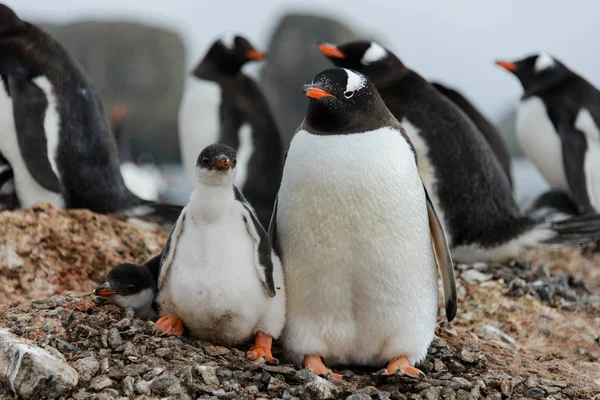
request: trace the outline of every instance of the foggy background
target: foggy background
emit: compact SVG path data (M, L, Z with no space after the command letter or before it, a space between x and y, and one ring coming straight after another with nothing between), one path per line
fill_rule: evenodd
M300 48L301 40L287 39L302 35L309 39L353 38L375 39L395 52L405 64L430 80L436 80L457 89L476 105L503 133L513 157L521 154L514 140L514 110L523 91L517 79L494 64L495 59L517 59L533 52L548 51L595 85L600 81L600 57L596 48L600 30L597 19L600 14L600 1L506 0L492 3L473 0L375 1L354 0L338 1L301 1L267 0L243 1L140 0L130 1L55 0L44 2L37 0L18 0L6 2L24 20L41 24L57 37L90 72L108 110L116 103L125 103L132 116L125 125L127 133L132 137L132 147L137 154L150 152L159 163L177 163L176 114L184 73L199 60L215 38L226 31L241 32L259 49L271 52L277 39L271 36L288 13L329 18L334 21L319 20L311 24L302 19L285 26L291 33L279 47L278 59L248 66L247 71L261 82L272 104L284 102L287 96L297 96L299 102L305 101L299 93L300 81L297 87L277 94L278 66L289 69L306 61L309 54L321 68L329 65L316 50ZM521 202L542 190L545 185L536 170L521 159L513 171L517 187L516 195ZM284 116L283 110L276 116L284 137L300 122ZM105 28L101 25L80 24L76 29L61 29L61 25L79 23L83 21L128 23ZM137 85L145 92L138 96L119 93L119 88ZM105 64L109 58L112 64L126 64L134 59L138 63L110 72ZM95 50L94 45L104 39L109 49L122 45L118 52ZM149 116L162 114L165 120L153 122ZM152 114L145 115L135 107L145 101L143 109ZM138 31L138 23L157 31ZM113 77L104 82L103 76ZM145 69L156 67L145 74ZM314 72L306 71L311 78Z

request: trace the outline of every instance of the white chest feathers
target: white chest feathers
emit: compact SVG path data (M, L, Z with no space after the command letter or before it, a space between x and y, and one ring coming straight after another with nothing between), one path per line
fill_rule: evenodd
M5 157L13 168L15 190L21 206L25 208L33 206L37 202L48 202L58 208L64 208L64 201L61 194L50 191L40 185L30 173L20 150L14 118L12 101L4 89L0 87L0 151ZM48 103L44 119L44 127L47 144L47 157L54 172L60 178L56 162L56 151L58 146L60 126L59 116L56 108L57 104L50 82L44 77L38 77L33 80L45 93Z
M277 236L282 252L288 299L288 321L284 334L286 347L297 360L309 353L321 354L328 362L373 364L405 353L413 363L423 358L432 339L437 312L437 275L433 255L423 186L409 145L398 131L386 127L372 132L358 134L319 136L300 131L293 138L285 164L278 202Z
M281 289L273 299L265 293L257 273L254 242L249 234L242 217L245 211L243 205L229 197L229 193L204 193L222 190L233 191L229 188L209 187L201 185L193 191L180 236L174 246L174 258L160 289L159 300L161 315L173 314L178 316L193 335L204 340L227 345L237 345L246 341L258 330L278 337L285 321L285 292ZM283 274L280 262L274 258L274 280L276 287L283 288Z
M533 96L522 101L519 107L517 115L517 137L520 144L527 157L537 168L552 188L569 191L564 169L561 140L548 115L546 107L541 98Z

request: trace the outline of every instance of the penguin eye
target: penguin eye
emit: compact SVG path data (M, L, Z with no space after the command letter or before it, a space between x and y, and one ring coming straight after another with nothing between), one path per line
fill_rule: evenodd
M134 290L136 289L135 285L130 285L127 287L127 291L130 292L136 291Z
M203 158L202 160L202 164L205 166L208 166L210 162L211 161L207 158Z
M344 95L347 99L351 98L354 94L354 91L346 91L344 94Z

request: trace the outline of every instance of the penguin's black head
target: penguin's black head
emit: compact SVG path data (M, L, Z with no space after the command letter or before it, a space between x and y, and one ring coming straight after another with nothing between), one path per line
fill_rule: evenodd
M402 76L406 69L400 60L392 53L379 44L375 42L360 40L337 46L329 43L322 43L317 45L318 50L328 57L336 66L351 69L366 75L379 89L391 81Z
M25 25L25 24L15 13L12 9L3 4L0 4L0 35L5 35L11 33L15 30Z
M223 36L215 41L198 67L194 70L194 74L199 77L204 79L208 78L210 79L220 75L232 76L238 74L245 63L252 61L260 61L265 59L265 53L256 50L247 39L239 35L233 35L229 34Z
M156 292L156 283L150 271L146 266L124 263L116 266L111 270L107 276L105 283L97 287L94 291L94 295L105 298L110 302L124 308L132 308L135 310L147 309L151 308Z
M373 129L380 121L380 117L385 116L387 110L375 86L364 75L352 70L340 68L332 68L323 71L316 75L312 83L303 86L302 91L310 100L307 108L305 122L312 128L325 134L358 133Z
M204 148L198 157L196 167L198 177L202 183L214 184L229 183L233 180L235 174L235 169L237 161L235 151L230 147L224 144L216 143L208 146Z
M514 62L504 61L496 61L496 64L502 67L515 75L521 83L526 93L536 92L542 90L555 84L572 74L570 70L548 53L538 53Z

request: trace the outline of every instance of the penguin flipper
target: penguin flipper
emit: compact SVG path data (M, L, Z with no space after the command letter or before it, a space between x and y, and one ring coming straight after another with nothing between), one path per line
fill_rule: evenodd
M558 132L561 139L562 147L563 162L566 178L571 194L579 213L584 214L596 212L590 202L586 180L585 162L586 158L586 152L589 150L585 133L568 123L564 123L559 126Z
M157 276L157 287L159 291L162 286L168 271L174 259L177 243L183 230L187 209L186 205L183 209L170 234L160 257L160 264ZM148 263L150 263L155 259L151 259ZM150 267L152 272L152 268Z
M254 244L255 266L258 275L266 294L270 297L275 297L276 293L273 274L274 268L272 258L273 250L267 233L261 225L252 209L248 203L242 202L245 212L242 216L248 232L252 239Z
M274 203L273 207L273 211L270 222L268 230L268 236L270 241L273 248L280 257L281 257L280 249L279 249L277 245L276 234L276 222L277 216L278 200L278 196L277 196Z
M29 80L10 77L9 82L9 88L13 106L14 121L19 148L28 170L31 175L40 185L49 190L56 193L62 193L62 186L48 159L46 134L44 127L44 119L48 104L45 94L39 87Z
M457 305L457 294L452 260L444 231L440 221L434 208L426 189L424 188L427 202L427 206L432 243L433 248L436 261L443 282L444 296L447 320L452 321L456 315Z

